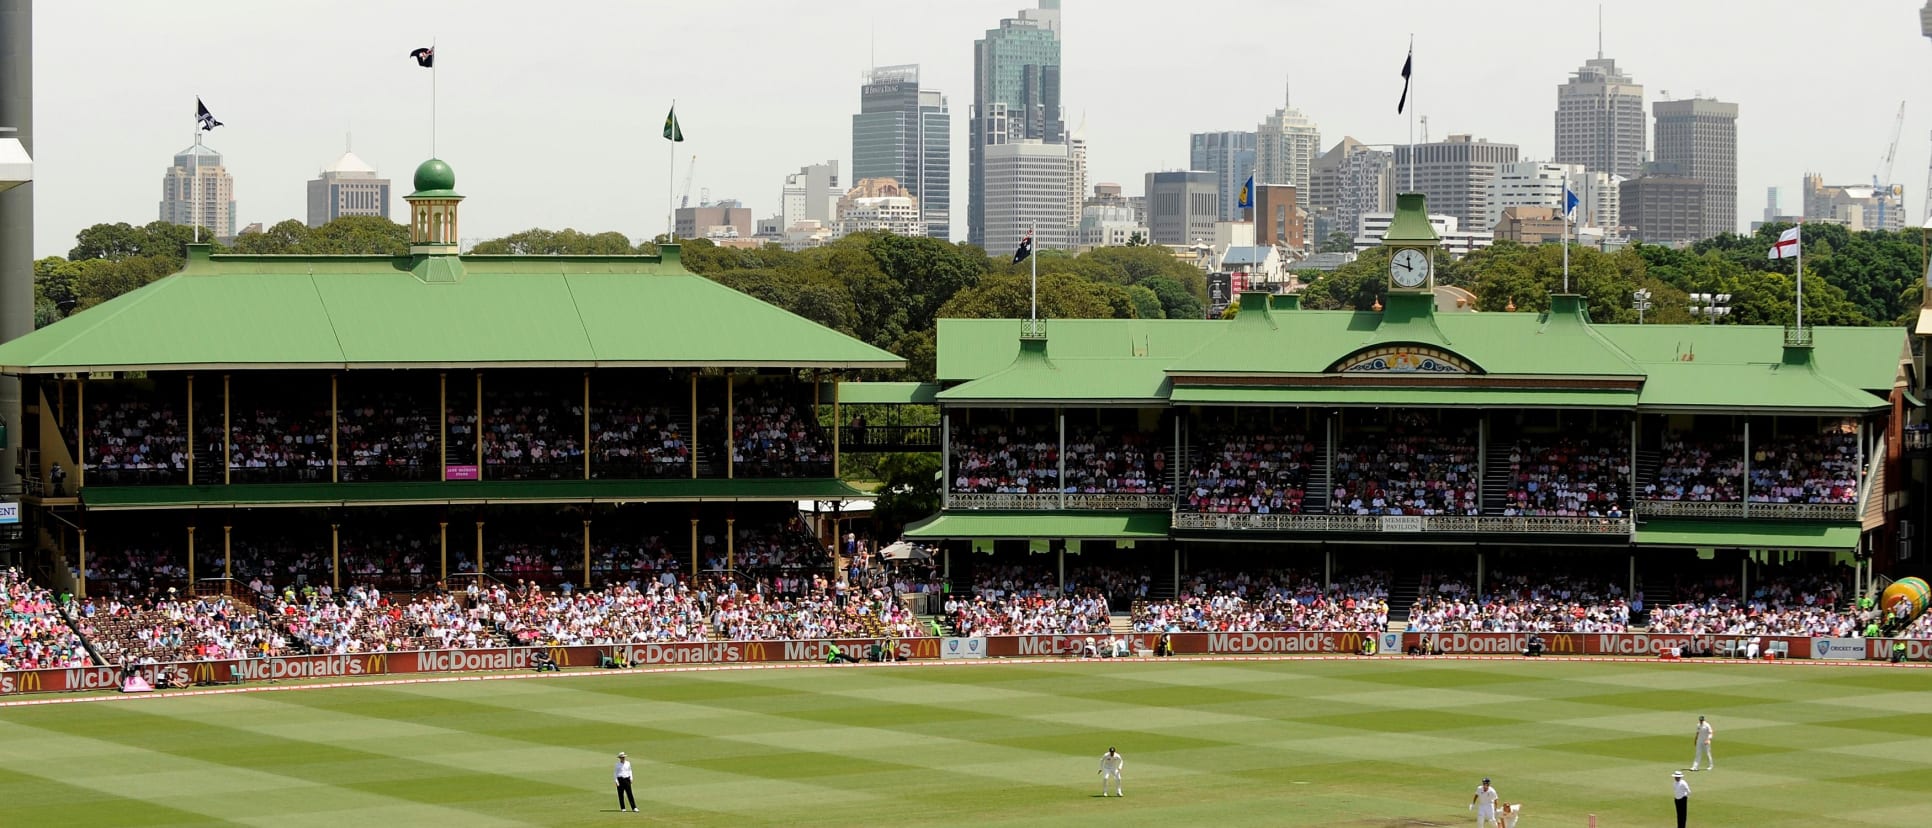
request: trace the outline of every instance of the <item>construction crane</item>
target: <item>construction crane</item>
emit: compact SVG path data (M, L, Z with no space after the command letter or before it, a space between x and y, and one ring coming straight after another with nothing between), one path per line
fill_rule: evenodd
M1893 134L1873 180L1873 190L1878 209L1877 230L1889 230L1887 209L1896 209L1901 215L1897 217L1903 224L1903 189L1892 182L1893 167L1902 129L1906 103L1902 100L1895 121Z
M680 189L681 194L680 199L680 208L689 207L689 197L692 185L697 157L695 153L691 158L689 165L687 167L687 174Z

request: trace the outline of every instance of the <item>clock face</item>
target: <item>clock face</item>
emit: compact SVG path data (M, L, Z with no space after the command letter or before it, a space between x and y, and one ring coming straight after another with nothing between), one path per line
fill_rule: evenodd
M1430 263L1424 251L1413 248L1397 249L1392 255L1390 263L1391 279L1397 287L1412 288L1421 286L1428 280Z

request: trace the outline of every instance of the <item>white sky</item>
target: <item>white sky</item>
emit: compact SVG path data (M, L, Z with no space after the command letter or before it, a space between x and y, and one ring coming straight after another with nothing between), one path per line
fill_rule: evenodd
M782 177L805 164L838 158L845 185L861 74L870 64L921 63L923 84L948 95L954 122L953 232L964 237L972 42L1021 7L1022 0L842 0L814 3L744 0L530 2L526 0L204 0L188 5L137 0L44 0L36 5L36 256L65 254L77 230L95 222L155 220L163 170L189 141L196 94L227 124L208 138L236 178L239 225L305 217L304 182L340 153L351 130L356 152L407 192L412 168L429 155L430 76L405 54L436 39L440 93L439 154L457 170L466 237L488 238L535 226L650 235L663 230L668 188L683 179L690 155L699 155L693 192L743 199L758 217L776 213ZM1064 0L1064 98L1071 125L1086 119L1092 182L1117 182L1137 194L1145 172L1186 166L1189 132L1252 128L1281 103L1285 76L1293 75L1294 104L1318 122L1326 147L1348 133L1370 143L1407 140L1407 120L1393 111L1408 34L1417 35L1417 97L1434 139L1458 132L1520 144L1527 159L1550 156L1555 87L1596 51L1596 3L1519 0ZM1932 129L1932 43L1919 34L1919 0L1611 0L1604 4L1605 51L1646 87L1646 102L1698 92L1740 104L1740 227L1761 215L1766 186L1781 186L1786 213L1798 209L1801 175L1815 169L1834 183L1867 182L1878 169L1900 100L1909 101L1893 179L1904 185L1911 222L1921 221ZM674 96L686 134L674 175L659 126Z

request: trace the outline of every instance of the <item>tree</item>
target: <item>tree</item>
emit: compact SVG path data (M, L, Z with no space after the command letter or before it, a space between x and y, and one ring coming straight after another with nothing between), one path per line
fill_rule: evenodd
M932 329L939 307L960 290L975 286L990 268L990 261L981 249L965 245L955 245L940 239L901 236L885 233L870 233L860 237L880 271L897 284L906 298L906 328L913 330Z
M1127 247L1137 247L1149 245L1150 242L1145 233L1138 231L1134 231L1130 235L1126 243Z
M478 243L470 252L475 255L628 255L635 252L627 236L614 231L588 234L569 228L559 231L534 228L503 237Z
M1153 319L1165 318L1165 312L1160 299L1150 288L1136 284L1125 288L1134 311L1134 318Z
M1347 232L1337 231L1330 233L1323 241L1317 250L1321 253L1338 253L1347 252L1353 249L1353 239Z
M882 482L874 510L874 518L879 522L883 537L896 537L904 525L932 514L940 508L939 477L943 469L937 453L892 453L881 457L878 467Z
M1040 313L1043 318L1129 318L1133 310L1123 288L1088 281L1065 275L1041 275L1038 293ZM959 292L941 308L938 315L943 318L1027 318L1030 311L1028 277L1011 274L989 274L976 286Z
M1165 317L1172 319L1201 319L1204 313L1202 301L1186 289L1181 282L1167 275L1154 275L1141 280L1137 284L1150 290L1158 297Z

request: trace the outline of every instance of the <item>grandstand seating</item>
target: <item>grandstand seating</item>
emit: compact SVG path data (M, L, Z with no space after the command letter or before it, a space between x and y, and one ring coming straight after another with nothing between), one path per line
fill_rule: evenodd
M90 659L79 637L62 617L51 592L28 581L19 570L12 568L0 569L0 670L77 667L90 663Z
M1394 423L1386 432L1354 435L1337 450L1333 461L1334 486L1328 505L1328 513L1351 515L1477 515L1479 482L1476 442L1474 430L1454 430L1443 434L1421 421Z
M1409 612L1408 629L1421 632L1624 632L1629 629L1633 613L1641 610L1641 601L1634 605L1618 584L1565 574L1513 574L1499 571L1486 578L1484 595L1477 596L1467 581L1445 577L1426 577L1420 596Z
M1190 575L1175 598L1134 602L1130 617L1136 632L1199 632L1342 630L1379 633L1388 623L1388 573L1376 572L1339 579L1324 590L1318 578L1291 570L1268 570L1251 573L1214 570Z
M1264 431L1243 431L1207 437L1188 473L1180 509L1195 512L1256 514L1302 514L1317 450L1311 441L1301 434L1271 434Z

